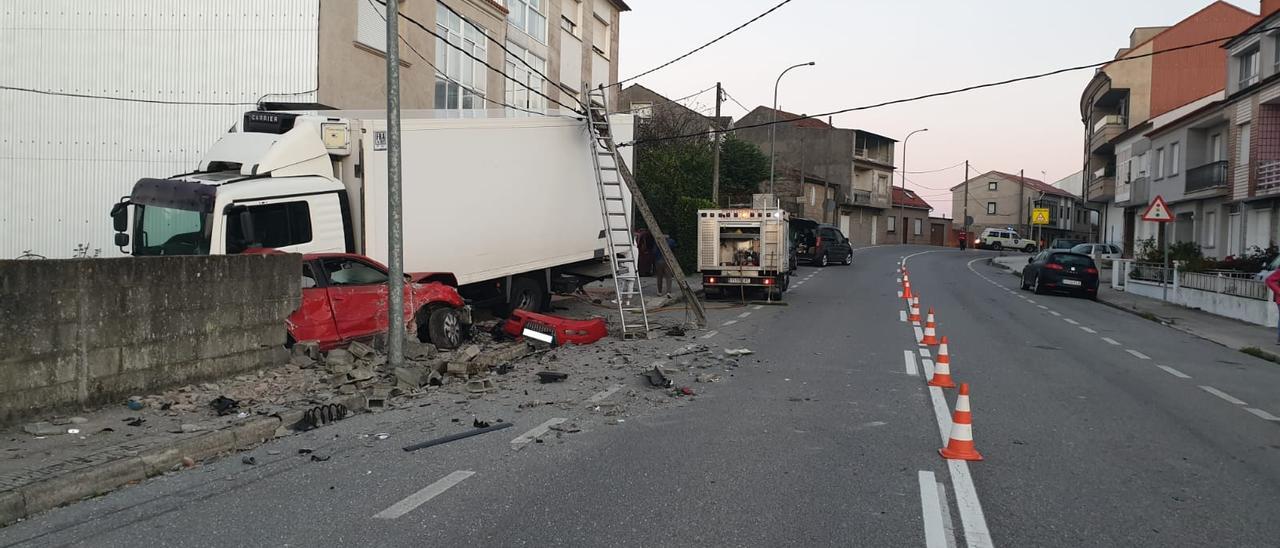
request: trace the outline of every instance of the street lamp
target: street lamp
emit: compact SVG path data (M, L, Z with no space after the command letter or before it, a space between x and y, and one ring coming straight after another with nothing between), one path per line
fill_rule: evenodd
M911 131L903 141L903 157L902 180L902 188L904 192L905 199L906 187L907 157L907 144L912 135L922 132L928 132L927 128ZM898 228L902 233L902 243L907 243L907 227L903 226ZM905 200L901 207L901 211L900 215L905 225ZM891 193L891 203L892 201L892 191Z
M775 138L777 118L778 87L783 76L789 71L796 68L806 66L814 66L816 62L808 62L795 65L789 67L780 73L775 83L772 116L772 122L770 126L770 178L769 193L772 195L774 191L775 173L774 175L775 153ZM803 181L801 183L803 189Z

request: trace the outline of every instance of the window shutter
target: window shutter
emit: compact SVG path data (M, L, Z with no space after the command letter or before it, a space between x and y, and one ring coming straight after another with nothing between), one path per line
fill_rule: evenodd
M376 3L372 3L368 0L357 0L358 9L356 41L375 50L386 52L386 21L384 17L383 6Z

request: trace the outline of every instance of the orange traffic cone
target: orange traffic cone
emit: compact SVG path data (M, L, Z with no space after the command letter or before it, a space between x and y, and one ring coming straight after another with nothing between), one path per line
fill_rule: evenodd
M918 324L921 320L920 307L919 309L918 299L913 299L909 301L910 303L909 321Z
M904 278L902 297L909 301L912 297L910 282Z
M971 461L983 461L982 455L976 451L972 431L972 419L969 398L969 386L966 382L960 385L960 387L953 418L953 424L947 447L938 450L942 458Z
M922 339L921 344L932 346L935 346L939 344L936 333L936 328L933 309L930 308L927 316L923 339Z
M935 365L932 379L928 382L928 386L934 386L942 388L955 388L955 384L950 373L950 363L947 338L944 336L941 340L941 344Z

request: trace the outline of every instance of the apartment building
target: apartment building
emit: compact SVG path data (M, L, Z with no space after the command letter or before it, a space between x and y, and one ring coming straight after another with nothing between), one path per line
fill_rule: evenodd
M819 199L818 189L809 183L810 179L818 179L829 185L829 201L813 219L838 225L855 244L872 245L883 242L886 221L883 217L891 202L890 188L894 170L894 149L896 140L864 130L837 128L829 121L804 119L772 126L735 130L735 136L758 146L767 155L773 150L775 166L774 190L783 206L797 214L814 209L804 204ZM759 106L737 121L737 127L796 118L796 114ZM761 187L763 192L769 192L766 184Z
M1258 22L1257 15L1223 1L1216 1L1170 27L1140 27L1131 32L1128 46L1118 51L1113 62L1100 68L1082 93L1080 108L1085 131L1084 144L1085 199L1102 212L1100 240L1121 244L1131 253L1137 230L1145 229L1134 220L1143 211L1150 176L1145 168L1155 163L1147 132L1154 128L1153 120L1202 102L1201 107L1223 90L1222 75L1227 72L1227 59L1214 47L1190 48L1156 55L1152 53L1238 33ZM1165 148L1164 166L1170 161L1172 151Z
M1267 17L1225 45L1228 67L1223 118L1227 119L1226 148L1226 204L1216 210L1216 223L1205 218L1201 237L1208 233L1210 224L1225 241L1217 244L1220 256L1246 254L1253 248L1266 248L1280 242L1280 181L1280 35L1268 29L1280 29L1280 0L1264 0L1262 7Z
M966 215L974 219L968 230L972 233L978 233L987 228L1012 228L1028 239L1037 237L1047 243L1056 238L1087 238L1093 229L1092 216L1080 197L1064 189L1030 177L998 171L991 171L972 178L951 188L952 198L952 210L961 224ZM1031 217L1034 208L1047 208L1051 212L1049 225L1032 226Z

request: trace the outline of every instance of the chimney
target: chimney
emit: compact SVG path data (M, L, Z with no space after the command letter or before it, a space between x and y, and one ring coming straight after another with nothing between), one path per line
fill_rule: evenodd
M1262 17L1267 17L1280 10L1280 0L1261 0L1261 8L1260 12Z

